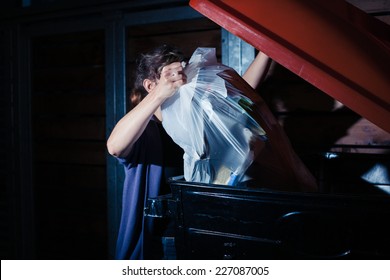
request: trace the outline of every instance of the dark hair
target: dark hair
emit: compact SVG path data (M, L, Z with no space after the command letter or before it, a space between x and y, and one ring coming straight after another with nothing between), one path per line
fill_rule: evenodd
M143 85L143 80L148 79L155 81L160 78L161 72L164 66L168 65L174 62L178 62L183 61L184 57L181 51L175 47L167 45L162 45L145 54L141 54L136 61L136 68L134 86L130 95L130 99L132 107L135 107L147 94L147 92Z

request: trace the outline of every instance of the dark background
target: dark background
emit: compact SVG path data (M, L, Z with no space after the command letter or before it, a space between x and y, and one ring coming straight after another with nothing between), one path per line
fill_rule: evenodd
M220 26L191 11L187 1L176 1L52 0L8 1L1 2L0 17L0 104L1 123L0 152L0 182L1 186L0 217L0 259L112 259L120 202L121 167L106 152L105 141L114 124L127 109L127 95L132 78L131 73L136 55L163 42L178 45L189 57L197 46L216 48L219 61L223 59L222 49L225 43ZM279 65L273 63L266 81L258 90L283 125L295 149L316 177L323 190L343 189L369 193L377 190L361 181L361 175L377 164L389 167L390 135L337 102ZM389 1L356 1L350 1L384 22L389 22ZM331 153L340 153L344 156L329 162ZM389 188L389 182L382 182L382 186Z

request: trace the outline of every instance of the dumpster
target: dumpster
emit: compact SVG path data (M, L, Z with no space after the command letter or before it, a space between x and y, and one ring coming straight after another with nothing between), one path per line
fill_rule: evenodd
M388 154L351 154L339 152L318 154L313 160L322 167L319 181L325 182L326 187L318 191L287 191L281 186L277 188L251 181L233 187L224 185L187 182L181 177L170 178L171 195L149 199L145 211L146 215L156 217L171 217L175 225L176 259L390 259L390 231L387 224L390 214L389 178L390 159ZM387 76L390 71L390 49L389 26L377 21L344 1L283 0L279 1L257 0L190 0L191 6L232 33L264 52L277 62L319 89L383 129L390 133L390 81ZM336 177L355 172L367 164L371 170L355 182L344 182Z
M178 259L388 259L390 255L389 229L386 222L390 214L390 198L383 196L364 196L348 194L325 194L284 192L248 187L240 188L192 183L183 181L176 177L171 180L172 202L175 206L173 213L176 223L176 249Z

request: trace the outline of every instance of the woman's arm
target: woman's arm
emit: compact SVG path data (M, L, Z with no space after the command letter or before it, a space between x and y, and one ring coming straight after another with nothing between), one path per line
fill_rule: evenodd
M117 123L111 133L107 141L107 149L110 154L116 157L124 157L128 155L133 145L138 139L145 129L150 119L154 114L159 112L160 105L169 97L173 95L177 88L186 82L186 78L182 71L183 70L179 61L163 67L160 79L156 82L149 80L144 80L144 86L148 93L144 99L121 119Z
M255 89L266 75L271 60L267 55L262 52L259 52L254 60L243 75L243 79L253 88Z

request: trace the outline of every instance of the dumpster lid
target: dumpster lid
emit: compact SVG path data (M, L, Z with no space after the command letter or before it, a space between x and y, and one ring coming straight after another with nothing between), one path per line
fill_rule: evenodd
M330 0L326 1L316 0L280 0L276 1L264 0L191 0L189 5L233 34L247 42L268 55L275 61L307 81L319 89L383 129L390 132L390 27L386 24L360 10L347 2L339 0Z

